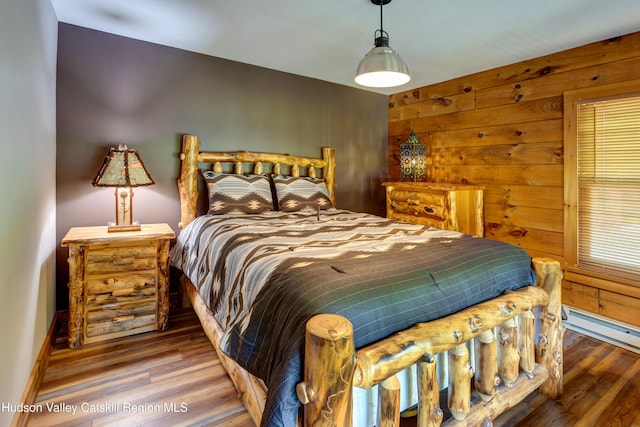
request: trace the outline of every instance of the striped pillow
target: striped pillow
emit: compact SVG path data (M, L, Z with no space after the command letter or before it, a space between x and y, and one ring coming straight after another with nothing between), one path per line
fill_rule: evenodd
M217 173L210 171L204 171L203 175L207 184L209 196L209 207L208 214L257 214L275 210L274 208L270 184L268 177L261 175L244 175Z
M277 204L280 210L286 212L293 212L308 209L328 209L333 207L325 182L321 179L306 177L293 177L278 175L272 175L272 179L276 190L277 200Z

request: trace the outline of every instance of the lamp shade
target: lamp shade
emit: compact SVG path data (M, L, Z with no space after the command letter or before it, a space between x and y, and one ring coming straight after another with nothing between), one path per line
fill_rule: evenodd
M117 148L110 148L109 152L105 159L103 164L92 183L95 187L133 187L151 185L155 183L146 169L137 151L129 148L124 144L120 144Z
M357 68L355 82L361 85L371 87L392 87L401 85L410 81L408 66L398 53L388 45L388 38L384 37L380 37L376 39L375 47L364 56Z

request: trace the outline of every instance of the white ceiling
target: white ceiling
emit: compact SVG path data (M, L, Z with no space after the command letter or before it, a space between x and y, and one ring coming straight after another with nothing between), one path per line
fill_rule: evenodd
M366 0L332 0L320 1L296 0L51 0L59 21L115 34L344 85L390 94L513 63L640 30L640 0L395 0L384 7L384 29L390 35L390 44L407 62L413 79L405 85L387 89L366 89L352 81L357 64L373 46L374 32L380 25L379 7Z

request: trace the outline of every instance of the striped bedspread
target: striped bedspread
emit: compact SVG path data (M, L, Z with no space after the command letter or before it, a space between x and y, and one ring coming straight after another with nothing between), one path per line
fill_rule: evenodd
M295 395L295 385L302 380L305 322L316 313L337 313L353 322L356 347L361 347L420 322L435 319L497 296L506 290L534 284L535 280L530 257L520 248L500 242L418 225L400 223L372 215L332 209L327 211L287 213L276 212L260 215L215 215L199 217L182 230L170 255L170 263L184 272L207 302L225 332L220 344L223 351L252 373L264 380L269 388L262 426L294 426L300 405Z

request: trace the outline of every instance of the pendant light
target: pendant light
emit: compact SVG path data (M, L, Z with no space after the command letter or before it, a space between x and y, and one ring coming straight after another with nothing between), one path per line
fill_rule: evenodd
M355 82L361 85L371 87L392 87L401 85L409 82L410 78L407 65L400 55L389 46L389 34L383 30L383 5L390 3L392 0L371 0L372 3L380 6L380 29L375 31L375 47L367 53L358 66L355 79Z

